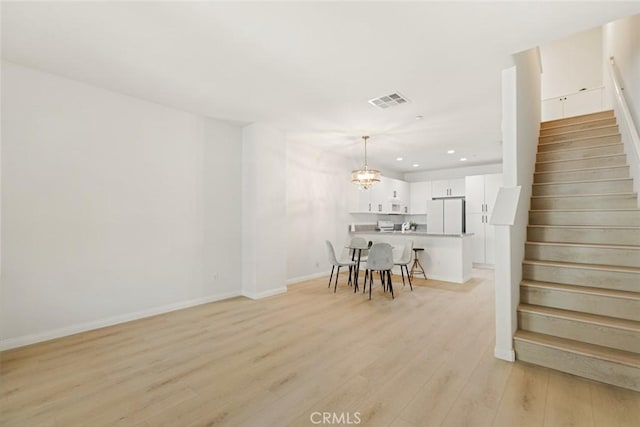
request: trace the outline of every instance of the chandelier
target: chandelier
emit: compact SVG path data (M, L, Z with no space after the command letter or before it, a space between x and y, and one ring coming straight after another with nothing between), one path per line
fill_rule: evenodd
M364 165L361 169L352 171L351 178L352 183L357 184L360 190L367 190L373 186L376 183L380 181L380 173L378 170L370 169L368 168L367 159L367 141L370 136L363 136L364 144Z

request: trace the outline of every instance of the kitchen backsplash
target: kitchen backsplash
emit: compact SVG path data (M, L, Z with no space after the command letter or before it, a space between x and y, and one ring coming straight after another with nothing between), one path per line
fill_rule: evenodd
M348 227L348 231L352 231L352 225L355 229L356 232L377 231L377 224L370 223L370 224L350 224ZM426 223L422 223L416 222L416 231L420 231L425 232L427 231L427 227ZM401 229L402 222L397 222L399 223L394 223L394 230L400 231ZM426 215L424 218L426 219Z

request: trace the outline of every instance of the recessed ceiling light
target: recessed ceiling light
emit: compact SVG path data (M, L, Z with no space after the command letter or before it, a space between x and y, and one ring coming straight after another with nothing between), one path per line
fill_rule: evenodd
M455 152L455 150L451 149L452 150L448 150L447 153L450 154L454 154Z
M419 120L421 120L425 117L421 115L418 115L414 117L416 118L414 119Z
M461 156L460 161L467 161L467 158L466 157L462 157Z
M414 164L412 165L415 169L415 167L419 167L419 164Z
M401 157L397 157L396 159L397 161L401 161L404 159Z

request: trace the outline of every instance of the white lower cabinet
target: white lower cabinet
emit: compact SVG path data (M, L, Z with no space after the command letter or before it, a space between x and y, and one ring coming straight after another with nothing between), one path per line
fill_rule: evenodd
M604 86L590 89L570 94L544 99L541 103L541 120L544 121L554 120L601 111L604 109Z

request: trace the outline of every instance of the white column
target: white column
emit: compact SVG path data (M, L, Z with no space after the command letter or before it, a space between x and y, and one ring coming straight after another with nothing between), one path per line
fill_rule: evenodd
M242 291L245 296L255 299L286 292L286 177L286 143L283 133L272 127L257 123L243 128L242 167Z

